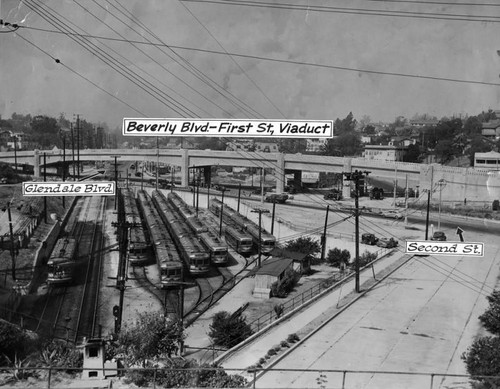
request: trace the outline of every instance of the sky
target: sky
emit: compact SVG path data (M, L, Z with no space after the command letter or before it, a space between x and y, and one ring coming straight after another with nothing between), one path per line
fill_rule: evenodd
M89 122L106 123L111 128L121 127L123 118L201 118L302 119L333 120L346 117L351 112L358 121L367 116L374 122L393 122L397 116L412 117L425 114L439 118L461 115L476 115L484 110L500 108L500 57L496 54L500 46L500 5L490 0L467 0L467 5L449 1L373 0L209 0L189 1L167 0L0 0L0 20L22 26L12 33L12 27L0 26L0 116L5 119L16 113L58 117L62 113L71 121L76 114ZM279 3L300 6L300 9L276 8Z

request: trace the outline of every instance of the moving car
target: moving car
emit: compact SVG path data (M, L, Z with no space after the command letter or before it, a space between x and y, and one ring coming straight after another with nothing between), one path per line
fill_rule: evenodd
M381 215L387 218L392 218L398 220L403 218L405 216L398 210L383 210L381 213Z
M288 198L289 198L288 195L284 194L271 194L267 196L266 196L265 200L266 202L277 203L281 203L281 204L285 203Z

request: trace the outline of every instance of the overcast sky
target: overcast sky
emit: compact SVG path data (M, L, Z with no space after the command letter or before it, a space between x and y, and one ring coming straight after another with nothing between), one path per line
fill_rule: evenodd
M25 26L13 33L9 27L0 27L0 116L8 119L13 112L57 116L62 112L70 119L77 113L90 122L106 122L112 129L120 125L123 117L159 117L332 119L344 118L351 110L358 121L366 114L374 121L392 121L400 115L410 118L417 114L427 114L439 117L457 115L475 115L484 110L499 108L500 40L500 4L487 6L485 1L467 0L468 6L437 0L432 4L415 1L349 0L279 0L283 3L305 6L298 10L272 8L268 5L252 6L233 5L237 0L182 2L175 0L0 0L0 20ZM70 37L69 32L113 39ZM126 40L166 44L161 47L143 44L132 44ZM273 0L260 0L262 4L280 4ZM371 9L378 14L363 14ZM235 56L217 54L225 51Z

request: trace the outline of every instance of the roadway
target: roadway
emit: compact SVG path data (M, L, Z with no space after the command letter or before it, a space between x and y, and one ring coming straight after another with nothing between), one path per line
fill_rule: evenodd
M342 387L343 371L365 371L365 373L346 373L345 388L415 388L430 387L431 373L442 374L435 377L433 388L469 388L468 379L461 377L443 377L447 374L466 374L465 367L460 357L480 331L478 317L487 307L486 296L490 294L496 285L500 261L498 240L494 234L468 232L471 241L481 241L485 243L485 254L483 258L443 256L415 257L344 311L304 337L301 343L263 367L274 369L299 369L295 371L271 371L259 376L255 384L256 388L301 388L318 386L317 379L322 379L326 387ZM252 348L258 346L248 345L243 353L236 353L224 361L224 367L235 368L248 364L248 354L259 358ZM259 338L259 343L270 348L281 340L272 330ZM299 331L306 323L289 320L280 331L285 334ZM339 302L338 291L331 294L330 298L321 300L324 312ZM381 374L380 372L405 372L410 374ZM309 314L304 320L311 323L315 318ZM324 370L337 370L341 373L329 373ZM260 358L266 352L261 345ZM343 286L345 295L350 287ZM426 373L423 375L410 375L412 373Z

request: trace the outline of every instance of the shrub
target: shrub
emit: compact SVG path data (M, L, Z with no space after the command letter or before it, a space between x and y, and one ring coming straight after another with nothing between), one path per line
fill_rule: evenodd
M489 388L499 387L493 385L500 385L500 377L494 383L490 380L482 378L474 378L474 376L500 376L500 338L487 336L479 338L473 342L473 343L461 357L466 365L467 371L473 378L473 379L483 383Z
M274 282L271 286L271 296L276 297L283 298L287 296L294 288L297 284L300 278L300 274L293 270L288 270L281 281Z
M492 291L492 294L487 297L489 304L488 308L479 318L482 323L487 330L491 333L496 335L500 335L500 290Z
M359 257L359 266L362 267L366 265L376 259L378 255L376 254L378 253L371 253L367 251L366 251L361 255Z
M301 339L299 337L296 333L293 333L288 335L287 340L289 343L293 343Z
M280 343L281 347L287 348L289 347L289 343L288 342L284 340L285 341L283 341Z
M328 251L326 259L327 263L331 266L338 267L343 263L348 265L351 255L349 251L345 249L341 250L339 248L335 248Z
M216 313L210 326L210 330L209 335L216 345L230 348L252 335L253 331L248 323L247 325L245 316L241 315L234 316L224 310Z

